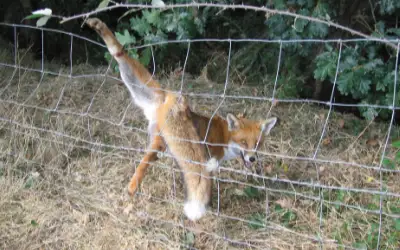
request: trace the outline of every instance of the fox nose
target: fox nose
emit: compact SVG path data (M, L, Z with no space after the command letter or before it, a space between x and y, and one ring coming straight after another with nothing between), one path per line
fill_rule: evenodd
M250 159L248 160L251 162L253 162L257 159L253 156L252 156L248 158Z

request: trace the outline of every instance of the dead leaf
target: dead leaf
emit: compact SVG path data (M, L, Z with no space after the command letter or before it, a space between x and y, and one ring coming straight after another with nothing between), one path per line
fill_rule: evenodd
M344 128L345 122L343 119L339 119L338 124L339 128Z
M40 173L36 171L34 172L32 172L31 175L33 178L38 178L40 175Z
M181 67L179 67L175 69L172 73L172 77L177 78L182 76L182 73L183 71Z
M331 144L332 141L330 137L326 137L326 138L322 140L322 145L326 146L330 144Z
M240 113L236 116L239 118L245 118L247 113L247 111L248 110L244 109L243 113Z
M264 165L264 172L267 174L271 174L273 169L273 166L271 165Z
M321 113L320 112L319 117L321 120L325 120L325 113Z
M257 96L258 95L258 91L255 87L252 92L253 92L253 96Z
M379 145L379 141L377 139L373 138L370 138L372 139L368 139L366 142L367 145L373 147Z
M287 208L288 209L292 208L292 202L287 198L284 198L280 199L274 202L279 205L283 208Z
M375 180L374 179L372 176L368 176L366 182L368 183L370 183Z
M237 189L237 188L233 190L233 194L237 195L238 196L244 196L245 194L243 190L241 189Z
M287 173L289 168L290 167L286 164L284 163L280 166L282 167L284 172Z

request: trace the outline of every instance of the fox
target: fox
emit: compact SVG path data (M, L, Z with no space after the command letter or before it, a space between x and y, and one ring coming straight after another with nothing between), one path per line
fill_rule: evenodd
M159 159L158 152L165 152L167 148L173 145L167 145L159 134L159 129L157 115L158 108L163 102L167 93L163 91L159 83L139 61L129 56L107 25L97 18L90 18L85 21L88 26L98 33L105 43L108 50L119 66L120 74L122 81L128 90L134 103L143 111L144 115L148 121L148 130L150 142L146 152L135 171L128 185L128 193L132 196L136 193L146 174L148 168ZM200 138L206 142L206 147L209 154L209 158L215 158L219 165L224 161L240 158L245 166L249 168L258 161L258 157L256 153L257 146L262 144L265 138L270 132L277 122L277 118L273 117L259 120L251 120L244 117L239 117L229 112L225 119L218 115L209 117L198 114L194 111L190 111L190 116L197 131Z
M200 142L200 137L193 123L190 107L185 97L172 94L168 94L165 98L164 103L157 108L157 123L160 133L176 161L182 172L186 193L186 200L184 206L184 214L192 221L196 221L203 217L206 212L206 208L210 205L211 201L212 185L212 172L218 168L218 161L214 158L208 159L207 151L204 144L193 142ZM201 165L202 162L205 166Z

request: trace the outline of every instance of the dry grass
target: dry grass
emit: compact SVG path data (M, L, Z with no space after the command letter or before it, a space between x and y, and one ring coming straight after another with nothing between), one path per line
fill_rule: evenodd
M246 172L238 161L224 162L225 169L218 175L220 191L220 215L216 216L218 192L215 184L213 206L209 215L195 225L188 223L182 215L183 190L179 174L169 158L162 159L150 169L141 188L141 193L132 199L126 195L126 186L142 154L138 149L145 149L147 144L146 132L130 128L147 129L141 111L130 105L126 88L109 79L101 86L103 78L86 78L74 79L45 75L39 85L41 74L18 70L7 88L13 69L1 67L0 87L4 90L0 96L0 210L0 249L57 249L61 248L94 249L176 249L188 247L206 249L270 248L275 249L316 249L320 244L316 239L321 235L324 249L336 249L342 246L375 248L379 221L379 214L364 212L346 205L373 210L379 209L379 195L330 189L320 189L290 182L313 183L319 182L326 186L344 187L360 189L380 189L380 177L377 171L344 164L331 164L269 156L262 157L264 175L278 180L265 180ZM379 165L388 124L369 123L353 116L333 112L317 158L370 165ZM295 157L312 157L318 143L328 110L313 105L277 103L270 112L281 120L261 149L267 153ZM228 99L217 113L224 115L229 111L241 113L246 108L251 118L265 118L271 105L267 102ZM381 249L398 249L400 235L395 230L395 218L384 215L382 219ZM198 79L186 82L186 91L222 93L222 86ZM192 98L193 110L210 115L218 105L219 99ZM231 82L228 91L230 95L268 95L271 90L248 88ZM390 192L400 194L399 174L383 174L384 189ZM383 197L383 212L399 215L400 202L392 197ZM82 72L104 72L105 68L97 69L84 64L74 68ZM179 87L179 79L170 78L164 80L163 85L173 89ZM320 195L325 199L320 215L320 202L312 200ZM394 126L391 137L398 137L399 129ZM394 157L395 149L389 149L389 157ZM10 58L3 52L2 58ZM36 61L29 64L35 68ZM339 202L345 205L338 205L331 202ZM89 111L89 116L81 115ZM240 245L240 241L250 245Z

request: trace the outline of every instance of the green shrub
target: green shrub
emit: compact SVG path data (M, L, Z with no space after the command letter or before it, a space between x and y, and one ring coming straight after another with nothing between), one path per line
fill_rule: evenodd
M282 15L239 9L222 9L207 7L189 7L189 8L134 10L126 10L109 14L107 20L118 20L116 27L110 26L116 33L117 38L127 47L137 44L158 43L173 39L181 40L197 38L256 38L282 40L323 39L339 38L344 39L353 37L351 33L320 23ZM364 103L387 106L393 104L394 72L396 56L393 48L381 43L371 42L345 43L343 46L336 86L335 96L350 103ZM397 18L400 13L400 1L394 0L347 1L329 0L280 0L272 1L248 0L242 4L279 9L334 22L375 37L392 39L400 37L400 30L397 25ZM282 55L276 96L280 98L324 98L322 89L330 89L334 81L338 57L338 45L332 43L294 42L282 44ZM244 76L248 85L262 85L266 84L273 85L277 68L279 43L232 43L231 65L235 70L230 72ZM178 44L163 44L152 47L157 56L157 67L171 68L186 57L187 43ZM203 43L191 51L190 57L196 59L196 65L188 70L199 72L214 52L226 51L226 45ZM359 112L366 118L372 119L378 116L384 119L390 118L391 110L362 107ZM145 65L150 65L152 54L151 47L138 51L134 49L129 50L130 55L137 58ZM80 0L85 10L95 2L97 7L101 1L92 0L88 1ZM241 4L243 1L229 0L220 0L216 3ZM192 2L179 0L180 1L165 1L166 4ZM55 1L49 0L41 4L47 3L53 7ZM105 54L106 59L110 60L110 54ZM68 7L67 15L72 10ZM114 69L118 70L114 63Z

